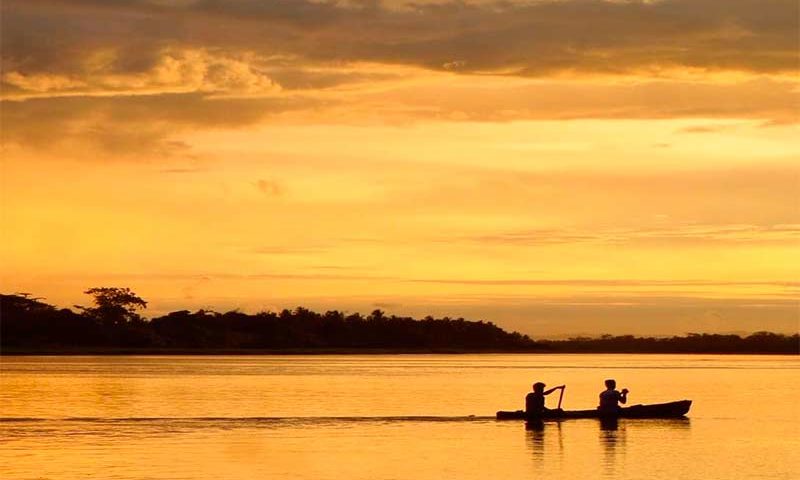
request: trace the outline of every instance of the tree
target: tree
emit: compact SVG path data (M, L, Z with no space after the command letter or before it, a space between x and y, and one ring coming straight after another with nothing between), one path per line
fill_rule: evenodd
M138 296L128 288L106 287L95 287L87 290L83 293L93 296L93 302L96 307L88 307L76 306L83 311L83 315L96 319L105 324L117 325L142 320L136 310L147 308L147 302Z

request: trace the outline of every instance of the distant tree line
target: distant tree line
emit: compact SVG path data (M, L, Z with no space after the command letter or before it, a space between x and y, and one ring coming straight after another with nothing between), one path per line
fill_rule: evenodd
M490 322L427 317L421 321L406 317L388 316L378 309L367 316L333 311L318 313L305 308L250 314L234 311L220 313L201 310L194 312L183 310L147 320L138 314L138 310L146 307L146 302L126 288L94 288L84 292L94 297L94 307L78 307L78 312L68 309L58 309L26 294L0 295L0 346L4 350L29 350L103 348L201 350L205 349L254 350L306 349L379 350L433 350L508 351L525 350L536 346L531 339L518 333L508 333Z
M86 290L93 300L91 307L76 306L77 311L57 308L27 294L0 294L0 353L54 353L179 352L340 351L344 352L397 351L470 352L493 351L513 352L660 353L800 353L800 341L797 334L791 336L762 332L748 336L696 334L669 338L644 338L606 335L599 338L574 338L567 340L535 340L516 332L507 332L490 322L426 317L420 320L386 314L378 309L366 316L357 313L349 314L335 310L319 313L300 307L293 310L247 314L237 311L222 313L200 310L193 312L181 310L147 320L138 313L147 306L147 302L127 288L104 287Z
M598 338L573 338L558 341L540 340L536 345L552 351L575 353L725 353L800 354L800 338L798 334L786 335L769 332L757 332L744 337L732 334L706 334L690 333L686 336L660 337L635 337L631 335L614 336L604 335Z

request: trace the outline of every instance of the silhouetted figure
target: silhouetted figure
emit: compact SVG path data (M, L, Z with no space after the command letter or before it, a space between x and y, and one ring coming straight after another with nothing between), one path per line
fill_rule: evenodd
M545 407L545 400L544 396L549 394L559 389L564 389L565 385L554 387L548 390L544 390L546 385L540 381L533 384L533 391L526 395L525 403L526 407L525 409L527 417L531 419L541 418L546 411L551 411Z
M600 393L599 398L599 404L598 409L603 413L613 415L617 414L620 408L619 403L625 404L627 400L628 389L623 388L621 392L616 390L616 381L613 379L609 379L605 381L606 390Z

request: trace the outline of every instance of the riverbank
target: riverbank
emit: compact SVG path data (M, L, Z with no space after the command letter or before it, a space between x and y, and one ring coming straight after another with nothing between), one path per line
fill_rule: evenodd
M681 351L677 350L669 351L602 350L590 351L575 349L537 349L515 350L479 349L447 349L407 348L403 349L375 348L350 349L346 348L293 348L289 349L233 348L100 348L41 347L43 348L5 348L0 351L0 356L119 356L130 355L153 356L229 356L304 355L404 355L437 354L459 355L474 354L539 354L543 355L554 354L590 355L603 354L634 354L655 355L659 354L678 355L692 354L725 355L800 355L800 351L734 351L712 350Z

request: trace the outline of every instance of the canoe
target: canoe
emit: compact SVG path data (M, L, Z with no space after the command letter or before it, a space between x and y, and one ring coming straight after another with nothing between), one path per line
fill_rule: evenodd
M539 418L546 419L600 418L677 418L682 417L690 410L692 400L682 400L668 403L644 405L640 404L621 408L617 411L612 413L606 412L602 412L598 409L586 410L548 410ZM524 420L528 418L523 410L515 411L498 411L495 417L499 420Z

